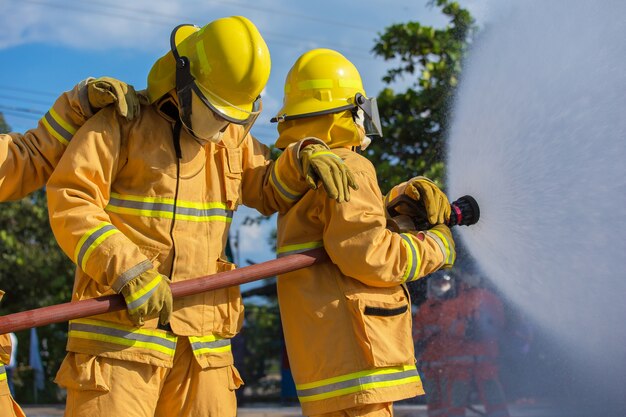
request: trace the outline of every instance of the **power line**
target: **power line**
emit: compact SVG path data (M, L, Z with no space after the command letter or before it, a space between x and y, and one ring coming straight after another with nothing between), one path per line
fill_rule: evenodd
M0 99L16 101L42 105L50 106L52 102L48 101L39 100L23 97L13 96L0 94Z
M274 15L281 15L290 17L294 17L298 19L309 20L330 25L370 32L375 34L376 33L372 28L351 24L344 21L336 21L324 18L290 12L283 9L280 10L276 9L270 9L248 4L239 3L230 1L230 2L221 4L231 6L236 6L247 10L250 9Z
M298 18L296 19L308 20L329 25L342 27L343 28L350 28L375 34L376 32L369 27L361 26L348 23L344 21L336 21L325 18L290 12L283 9L269 9L251 4L247 4L229 1L229 2L214 2L213 3L218 3L224 6L233 6L247 10L254 10L270 14L273 16L280 15ZM164 17L168 18L173 16L170 14L166 14L157 12L150 10L146 10L135 8L124 7L96 1L90 1L88 4L105 8L112 8L144 14L150 14L156 16ZM202 4L206 4L206 1L199 2L194 1L190 3Z
M40 5L45 7L56 8L66 11L92 15L97 14L133 21L141 21L150 24L172 27L180 21L194 21L198 17L173 16L136 8L127 8L107 5L102 3L79 4L75 3L71 6L51 3L41 0L22 0L22 2ZM301 47L295 42L291 42L287 40L298 40L316 44L323 43L330 44L329 42L322 40L301 37L294 34L283 34L278 32L264 31L264 37L271 39L273 37L280 38L273 43L282 43L287 46L292 47ZM343 44L335 44L343 48L358 51L359 47ZM116 12L103 10L96 11L88 5L108 9L114 8ZM146 17L146 15L150 15L160 17L164 17L168 20L157 20ZM361 58L368 59L374 59L370 56L361 56ZM121 11L131 12L129 14L123 14L116 11ZM175 24L173 18L178 19Z
M46 92L38 90L31 90L22 88L18 88L11 86L4 85L0 85L0 90L6 90L13 91L30 94L44 96L57 97L58 95L59 94L48 92Z
M4 111L8 111L22 113L38 115L40 118L44 113L45 115L45 111L20 107L13 106L9 106L0 104L0 110Z

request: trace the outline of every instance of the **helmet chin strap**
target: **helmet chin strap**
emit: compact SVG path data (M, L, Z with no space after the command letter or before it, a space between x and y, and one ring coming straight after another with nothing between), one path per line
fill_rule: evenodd
M186 25L180 25L173 30L170 37L170 45L172 53L176 62L176 90L178 98L178 103L180 111L180 117L185 126L191 126L191 110L192 90L195 79L191 74L190 62L187 56L180 56L176 48L175 37L177 31L180 27Z

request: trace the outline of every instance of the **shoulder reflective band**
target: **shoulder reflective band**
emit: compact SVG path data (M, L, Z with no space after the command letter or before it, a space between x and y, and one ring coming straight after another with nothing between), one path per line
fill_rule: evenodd
M407 384L414 384L419 382L420 378L415 365L402 366L357 372L306 384L297 384L296 388L300 402L308 402L315 401L381 388L390 387Z
M7 379L6 371L5 366L1 365L0 366L0 381L3 381Z

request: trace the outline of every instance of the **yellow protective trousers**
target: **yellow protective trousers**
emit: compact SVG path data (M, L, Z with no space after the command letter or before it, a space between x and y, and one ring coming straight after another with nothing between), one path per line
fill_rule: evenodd
M312 415L308 417L393 417L393 403L388 403L368 404L328 413Z
M12 397L10 393L9 388L7 381L7 377L5 367L2 365L0 365L0 416L5 417L26 417L24 413L19 406Z
M214 368L210 367L202 368L196 359L187 338L179 336L172 369L143 363L141 363L69 352L60 367L55 382L67 389L65 417L103 417L114 416L137 417L235 417L237 412L235 390L243 383L236 368L231 365Z

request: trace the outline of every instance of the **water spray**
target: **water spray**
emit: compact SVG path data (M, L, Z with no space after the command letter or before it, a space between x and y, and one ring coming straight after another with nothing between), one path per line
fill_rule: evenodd
M433 226L427 221L425 209L421 203L405 195L401 195L394 200L387 208L388 212L391 217L387 223L387 228L397 233L415 230L428 230ZM480 211L479 206L475 198L469 195L466 195L459 198L450 204L451 208L450 218L446 224L450 227L461 225L469 226L477 223L480 217Z

